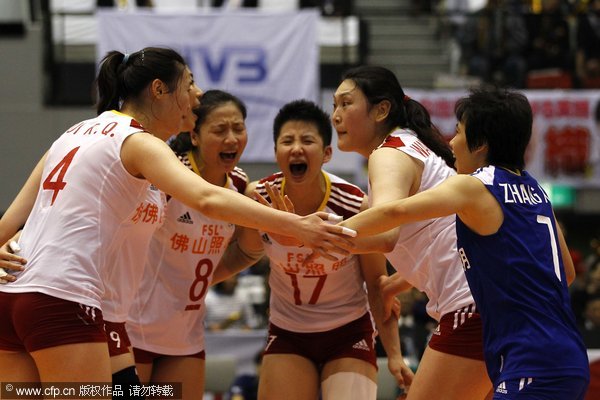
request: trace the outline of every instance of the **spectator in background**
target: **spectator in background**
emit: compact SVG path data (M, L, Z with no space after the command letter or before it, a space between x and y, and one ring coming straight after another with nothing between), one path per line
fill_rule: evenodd
M528 41L528 34L521 8L521 3L517 0L488 0L486 7L471 16L458 34L461 45L462 57L469 75L478 77L486 81L518 88L524 88L527 68L527 63L524 55Z
M600 292L595 294L588 300L585 311L585 316L584 329L596 332L598 335L599 343L600 345ZM594 347L600 347L599 345Z
M560 69L566 72L572 71L573 66L570 44L570 28L566 16L562 7L562 0L542 0L542 13L529 15L528 22L529 39L527 55L528 65L528 70L538 70L554 68Z
M577 322L581 327L585 323L587 303L592 298L600 296L600 258L596 258L594 262L588 267L587 273L584 279L584 284L572 289L571 292L571 305L576 317Z
M236 377L229 391L229 400L256 400L258 396L258 387L263 354L262 348L254 357L255 373L253 374L242 374Z
M398 295L401 305L400 310L401 314L398 323L400 334L402 354L408 362L409 367L415 370L425 350L430 333L435 329L435 325L431 326L426 325L422 318L416 318L414 311L419 305L416 300L423 295L417 289L411 288L410 290L403 292ZM431 321L436 322L432 318Z
M206 304L206 309L205 326L210 331L218 331L231 328L246 329L254 328L256 318L252 306L251 300L246 296L247 292L239 290L238 279L238 275L234 275L211 287L207 293L205 300Z
M587 13L579 15L577 25L576 71L580 86L587 88L600 88L600 0L590 0Z

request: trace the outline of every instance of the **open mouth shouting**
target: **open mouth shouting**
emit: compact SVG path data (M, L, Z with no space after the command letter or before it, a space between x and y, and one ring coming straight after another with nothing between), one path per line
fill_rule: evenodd
M232 151L228 151L230 152L220 152L219 155L220 158L223 162L228 163L236 162L238 152Z
M289 166L290 172L292 176L298 178L304 176L308 168L308 167L307 163L303 162L291 162Z

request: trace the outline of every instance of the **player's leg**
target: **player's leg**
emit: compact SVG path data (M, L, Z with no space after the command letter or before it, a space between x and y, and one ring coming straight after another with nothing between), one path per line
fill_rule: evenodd
M0 376L2 381L6 383L11 382L39 382L39 375L34 360L27 351L20 334L15 329L15 319L24 318L17 311L22 311L17 308L19 299L22 299L19 294L4 293L0 292Z
M442 392L444 400L464 400L468 399L479 400L485 399L491 389L491 385L484 362L441 352L428 347L425 352L420 362L408 394L407 400L429 400L439 397Z
M14 310L17 317L13 319L14 330L22 340L23 344L35 362L41 382L111 382L111 376L108 349L101 311L96 308L38 293L20 293L14 303Z
M376 357L374 340L375 332L370 314L366 313L361 317L331 331L329 335L323 335L321 344L322 348L331 349L331 353L327 356L321 375L321 388L323 400L347 399L352 400L375 400L377 392L377 378Z
M144 384L148 384L150 381L153 369L153 364L151 363L148 364L144 363L136 363L136 367L137 373L141 383Z
M55 346L46 348L32 352L31 355L35 361L42 382L111 382L110 362L106 343L96 342L90 342L86 343L79 343Z
M260 375L258 400L278 400L282 399L291 400L313 400L318 398L319 378L318 372L313 362L306 358L295 354L266 354L263 358Z
M152 383L168 382L182 382L182 398L188 400L202 400L205 388L205 366L204 351L197 355L189 356L165 356L155 359L151 380Z
M26 352L16 352L0 350L0 376L4 383L15 382L39 382L40 378L33 358Z
M366 361L354 358L343 358L330 361L324 366L321 377L321 383L322 399L326 400L345 399L350 400L354 399L359 400L375 400L377 391L377 371L373 364Z
M493 388L487 373L483 355L482 332L482 323L474 305L472 304L443 316L420 361L407 398L411 400L428 400L438 397L442 391L444 399L451 400L461 400L465 399L482 400L486 398Z
M151 378L155 359L161 357L158 354L137 348L133 348L132 351L134 355L136 370L141 383L144 384L148 384Z
M130 393L130 399L143 399L143 396L135 395L133 388L140 385L141 382L136 369L134 356L129 338L125 326L125 322L119 322L105 321L104 326L107 338L110 359L112 378L112 383L115 391L121 390L125 393Z

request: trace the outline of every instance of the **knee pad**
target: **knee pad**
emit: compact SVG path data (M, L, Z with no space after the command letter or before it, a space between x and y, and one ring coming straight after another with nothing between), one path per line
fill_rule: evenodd
M141 386L139 378L137 374L135 366L131 366L112 374L113 394L113 399L123 399L142 400L146 398L132 389L134 385Z
M350 399L371 400L376 400L377 388L377 384L366 376L355 372L338 372L330 376L321 383L322 400Z

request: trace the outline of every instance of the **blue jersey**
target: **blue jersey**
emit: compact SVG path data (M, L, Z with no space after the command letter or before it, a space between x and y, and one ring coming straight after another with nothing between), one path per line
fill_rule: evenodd
M571 309L567 285L552 207L547 196L536 180L526 172L518 175L501 168L490 166L476 171L473 176L481 180L499 203L505 216L499 231L492 235L482 236L472 231L458 217L456 225L459 252L461 256L470 288L483 322L485 360L490 377L495 385L505 380L517 378L574 376L589 377L589 367L586 350L576 325L574 316Z

